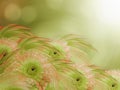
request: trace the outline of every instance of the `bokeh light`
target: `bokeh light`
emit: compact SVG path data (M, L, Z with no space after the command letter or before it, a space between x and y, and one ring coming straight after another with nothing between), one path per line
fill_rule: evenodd
M27 6L23 8L22 11L22 18L21 16L22 20L26 23L30 23L33 22L36 18L37 17L37 13L35 8L31 6Z
M5 9L5 10L4 14L7 19L12 21L16 21L16 20L20 19L21 15L21 11L20 7L16 4L14 3L10 3L12 4L8 4L8 5Z

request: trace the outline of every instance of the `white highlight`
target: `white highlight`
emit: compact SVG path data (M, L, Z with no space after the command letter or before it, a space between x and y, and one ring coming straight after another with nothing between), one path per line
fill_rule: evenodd
M120 22L120 0L99 0L99 6L100 6L98 10L96 9L99 13L98 12L99 18L100 20L105 23L112 24L119 24Z

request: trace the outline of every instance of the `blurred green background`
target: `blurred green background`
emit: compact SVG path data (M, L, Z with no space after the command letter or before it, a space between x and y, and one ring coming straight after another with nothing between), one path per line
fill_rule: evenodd
M49 38L58 38L67 34L77 34L88 39L93 46L97 49L97 51L94 55L91 60L91 63L95 64L104 68L111 69L119 69L120 67L120 16L120 0L0 0L0 25L4 26L10 24L17 24L26 26L32 28L32 32L40 36L48 37Z

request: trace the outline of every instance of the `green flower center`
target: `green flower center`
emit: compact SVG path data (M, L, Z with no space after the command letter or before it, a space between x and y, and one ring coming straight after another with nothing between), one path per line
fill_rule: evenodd
M27 71L29 75L33 75L37 74L37 67L36 66L33 66L29 67Z
M36 60L32 59L28 59L24 62L23 63L21 67L22 73L25 75L38 81L41 79L43 74L42 75L43 69L41 66L40 62Z

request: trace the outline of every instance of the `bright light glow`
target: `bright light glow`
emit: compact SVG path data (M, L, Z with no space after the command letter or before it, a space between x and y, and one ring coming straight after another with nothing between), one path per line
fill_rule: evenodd
M120 24L120 0L99 0L99 6L98 4L99 9L98 10L96 9L99 13L98 12L99 18L100 20L105 23L112 24L116 24L114 25L119 24Z

